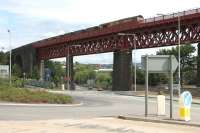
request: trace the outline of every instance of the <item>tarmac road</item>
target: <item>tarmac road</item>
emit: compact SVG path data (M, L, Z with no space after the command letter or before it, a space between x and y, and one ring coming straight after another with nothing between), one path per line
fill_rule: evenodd
M66 91L58 93L64 93L69 94L74 97L75 100L81 101L82 104L78 106L47 106L39 105L41 106L11 105L0 105L0 120L39 120L60 119L78 119L82 118L86 119L88 118L105 117L112 116L125 115L144 116L144 97L125 96L117 95L112 92L84 91ZM196 122L200 122L200 105L193 105L192 114L192 119ZM155 99L149 99L149 114L154 115L156 114L156 103ZM178 115L178 105L179 104L175 103L174 115L177 119ZM169 103L167 102L166 110L168 116L169 112Z

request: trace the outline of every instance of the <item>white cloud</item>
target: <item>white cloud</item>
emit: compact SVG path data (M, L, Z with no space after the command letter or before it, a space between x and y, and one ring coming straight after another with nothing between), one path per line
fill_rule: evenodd
M95 24L109 21L114 20L121 18L133 16L141 14L145 16L153 16L159 13L168 13L187 9L194 8L200 4L198 0L169 0L165 1L161 0L150 0L152 1L142 0L137 1L131 0L61 0L57 1L49 0L40 0L39 2L34 0L8 0L9 4L1 4L0 9L30 17L34 17L42 19L50 19L72 23L86 23Z
M115 20L123 18L128 17L139 15L143 15L145 17L149 17L154 16L158 13L170 13L189 9L198 7L200 4L199 0L136 0L72 0L61 0L57 1L53 0L42 0L38 1L34 0L7 0L5 1L1 1L0 8L1 12L9 13L16 15L13 17L20 17L20 20L15 20L12 16L8 16L6 21L0 19L0 24L4 22L4 25L0 25L0 46L6 46L8 38L6 32L6 28L11 25L13 33L13 43L14 47L18 46L47 37L51 37L57 35L64 34L66 30L68 32L84 28ZM94 62L105 63L112 63L113 55L110 53L106 54L102 54L86 56L76 57L75 60L82 62L90 63ZM155 54L156 49L151 49L147 50L137 50L137 61L140 61L140 55L147 54ZM1 13L0 16L0 17L4 14Z
M113 62L113 53L111 52L112 53L108 53L96 54L90 55L78 56L74 58L74 62L78 61L77 62L88 64L93 63L99 64L97 63L104 64L112 64Z
M44 38L48 38L59 35L62 35L66 33L64 30L61 30L55 33L53 32L48 32L43 35Z

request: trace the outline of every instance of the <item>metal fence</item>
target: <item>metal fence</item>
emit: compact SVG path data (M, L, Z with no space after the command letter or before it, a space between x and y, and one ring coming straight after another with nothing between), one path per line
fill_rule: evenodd
M195 13L200 13L200 8L196 8L198 9L193 9L181 12L174 13L170 14L163 15L156 17L155 17L144 19L145 20L141 22L145 23L148 23L158 21L169 19L171 19L184 16L188 15L197 14Z

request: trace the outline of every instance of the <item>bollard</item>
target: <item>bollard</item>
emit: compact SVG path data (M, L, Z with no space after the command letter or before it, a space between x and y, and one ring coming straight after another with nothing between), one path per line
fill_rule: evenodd
M63 84L62 83L61 87L64 92L65 89L65 85Z
M163 95L158 95L157 98L157 115L165 115L165 96Z
M181 95L179 99L179 111L180 119L186 121L190 121L191 119L191 113L190 113L192 101L192 96L190 92L188 91L184 91Z

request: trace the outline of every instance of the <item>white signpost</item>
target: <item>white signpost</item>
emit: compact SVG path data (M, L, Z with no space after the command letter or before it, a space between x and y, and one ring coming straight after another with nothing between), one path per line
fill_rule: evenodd
M147 56L142 56L142 67L145 71L145 87L146 85L145 94L145 116L149 115L148 114L148 73L169 73L170 75L170 117L172 120L173 116L172 117L173 113L173 72L177 69L178 63L175 57L176 56L170 55L145 55Z
M148 55L147 56L142 56L142 67L145 71L146 61L145 62L146 58L148 56L148 68L149 73L169 73L171 68L170 61L170 55ZM173 72L177 69L178 63L174 55L173 54L171 58L172 64L172 70Z

